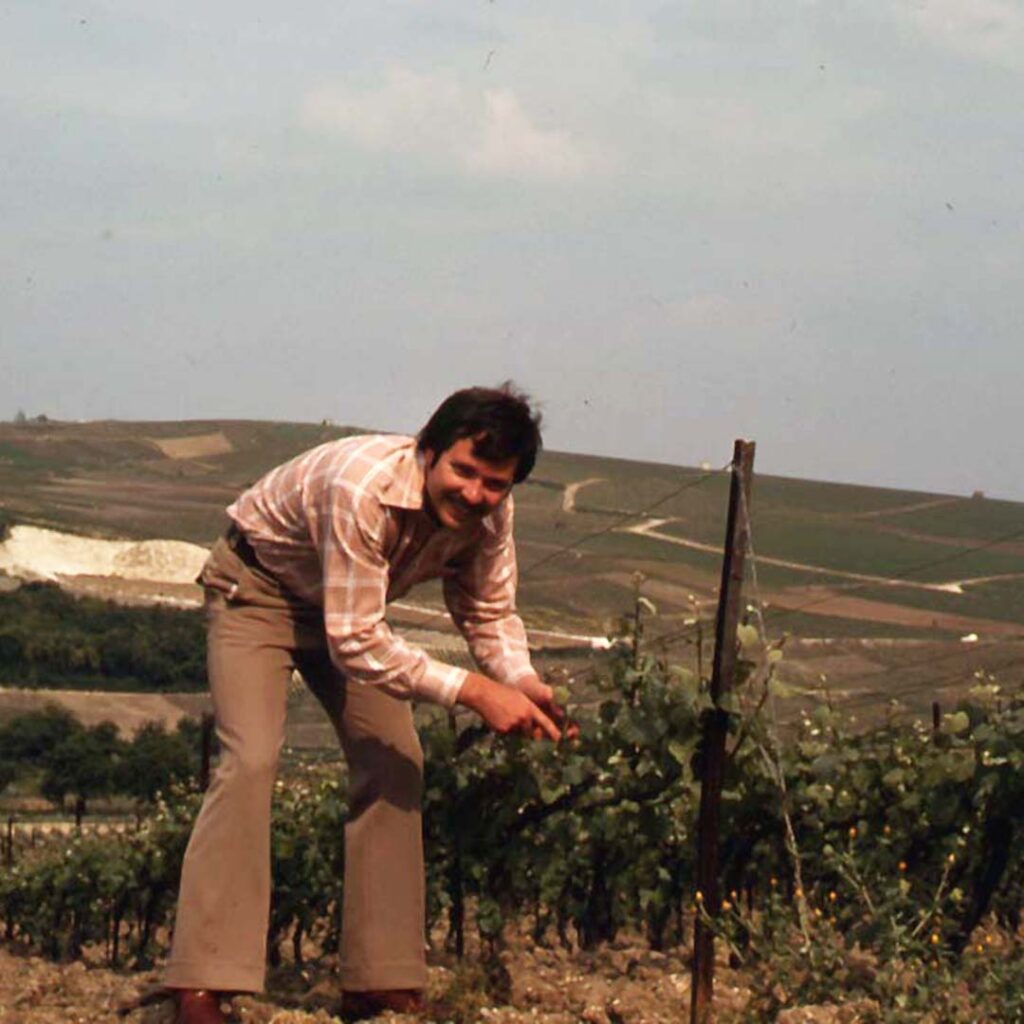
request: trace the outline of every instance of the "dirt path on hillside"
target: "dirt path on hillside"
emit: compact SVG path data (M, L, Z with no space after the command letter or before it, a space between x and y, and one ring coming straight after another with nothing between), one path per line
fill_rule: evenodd
M761 555L756 557L759 563L835 578L847 579L879 585L945 593L962 594L962 589L958 582L927 583L828 568ZM695 550L721 555L724 551L721 547L658 531L657 527L676 520L670 518L650 519L638 524L618 528L617 532L623 532L661 540Z
M1009 573L963 579L956 581L961 588L977 585L982 585L995 582L1002 582L1012 580L1024 579L1024 573Z
M562 511L568 513L574 512L576 497L579 490L586 486L600 482L604 482L606 478L589 478L566 485L563 496Z
M898 506L851 514L842 517L850 520L880 518L941 507L953 504L962 503L971 499L959 497L944 497Z

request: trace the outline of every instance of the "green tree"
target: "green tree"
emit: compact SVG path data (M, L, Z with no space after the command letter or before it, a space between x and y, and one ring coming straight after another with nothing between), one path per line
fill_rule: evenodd
M198 759L181 731L169 733L160 722L149 722L140 728L131 744L124 747L115 775L115 786L118 792L125 793L144 803L153 803L159 793L167 791L173 782L185 782L193 776Z
M80 825L87 808L87 799L108 794L114 790L116 766L124 746L118 738L116 726L108 721L90 729L81 729L64 739L44 761L44 775L40 787L43 797L62 807L67 794L74 795L76 825Z
M41 709L16 716L0 727L0 747L4 752L5 757L20 764L42 764L57 747L83 728L73 714L51 702Z
M28 583L9 593L0 593L0 683L31 688L53 687L129 691L174 691L202 689L205 680L204 625L199 611L164 608L124 608L107 601L69 596L51 583Z
M16 764L11 761L4 760L0 762L0 795L18 776L19 772Z

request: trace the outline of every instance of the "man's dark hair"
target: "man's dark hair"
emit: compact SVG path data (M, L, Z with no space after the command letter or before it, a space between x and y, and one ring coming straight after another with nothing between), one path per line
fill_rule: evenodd
M484 460L498 462L514 457L519 457L513 482L518 483L525 479L532 470L542 443L540 431L541 415L530 407L530 398L516 389L510 381L495 388L473 387L455 392L442 402L418 435L417 446L419 450L431 449L437 457L459 440L468 437L473 439L473 455Z

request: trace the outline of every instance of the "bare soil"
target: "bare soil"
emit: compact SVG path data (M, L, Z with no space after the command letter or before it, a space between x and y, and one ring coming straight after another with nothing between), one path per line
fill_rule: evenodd
M523 938L503 957L512 983L504 999L486 995L486 983L479 969L462 967L447 954L433 957L427 994L445 1008L443 1012L418 1016L387 1014L378 1019L396 1023L428 1020L483 1021L505 1024L672 1024L689 1016L690 968L679 955L657 953L637 944L617 943L590 954L535 947ZM159 994L159 971L118 972L80 962L57 964L0 947L0 1024L116 1024L174 1024L171 1002ZM301 973L290 966L271 973L264 996L238 996L225 1002L231 1022L250 1024L326 1024L335 1020L341 994L332 957ZM740 1021L748 995L736 974L723 966L717 974L715 1004L721 1021Z
M992 636L1024 637L1024 627L1017 623L960 615L849 596L825 587L808 586L788 588L764 593L764 598L777 608L806 611L820 615L904 626L947 630L964 634L975 632Z
M96 691L0 689L0 722L37 709L42 705L54 703L75 715L84 725L91 727L105 721L113 721L118 727L123 737L131 738L142 725L152 721L160 722L166 729L174 729L182 717L198 718L205 712L213 710L207 693L184 694L128 693Z
M234 447L221 430L213 433L171 438L154 438L148 439L166 456L172 459L187 459L224 454L234 451Z

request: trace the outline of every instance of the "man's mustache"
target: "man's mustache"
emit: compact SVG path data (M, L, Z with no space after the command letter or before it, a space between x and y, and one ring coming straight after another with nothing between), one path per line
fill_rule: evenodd
M472 515L477 515L485 512L485 506L482 504L473 505L466 503L464 500L452 494L449 498L450 503L462 511Z

